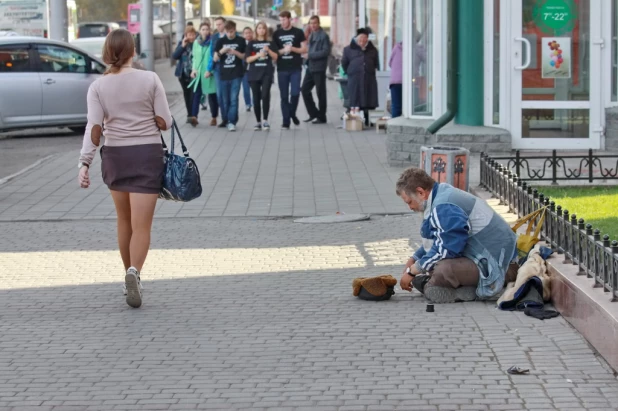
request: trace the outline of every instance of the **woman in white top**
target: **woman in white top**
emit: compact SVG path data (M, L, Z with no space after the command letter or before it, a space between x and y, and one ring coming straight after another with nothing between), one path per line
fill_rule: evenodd
M79 163L79 185L87 189L90 185L89 169L103 134L105 142L101 150L103 180L110 190L116 207L119 249L126 273L125 278L125 292L127 304L137 309L142 303L142 290L140 274L149 249L152 222L158 194L161 188L164 169L164 155L160 138L161 131L171 128L172 119L164 89L159 78L155 73L132 68L135 46L132 35L125 29L117 29L108 34L104 45L103 60L110 66L105 75L92 83L88 92L88 121Z

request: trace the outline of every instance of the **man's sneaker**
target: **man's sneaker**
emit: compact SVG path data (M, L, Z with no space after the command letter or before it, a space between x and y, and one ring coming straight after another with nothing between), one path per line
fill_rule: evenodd
M284 130L290 130L290 125L284 125L286 124L282 125L281 129Z
M236 128L234 124L230 123L228 123L227 127L228 131L232 132L236 131Z
M300 124L300 121L297 116L292 116L291 119L293 123L297 126L301 125Z
M262 125L258 123L258 125L257 123L254 127L254 130L258 131L262 130Z
M316 120L316 117L310 117L304 120L305 123L310 123Z
M476 290L477 286L464 286L454 289L449 287L427 286L424 291L424 294L427 299L438 304L473 301L477 299Z
M134 267L130 267L127 271L125 278L126 297L126 301L128 305L134 308L139 308L142 304L141 281L140 283L139 273Z
M430 279L431 278L429 275L425 274L417 274L417 275L413 277L412 284L412 286L420 292L424 294L424 290L425 286Z
M270 129L270 126L268 122L266 121L264 121L262 126L263 130L265 130L266 131Z
M228 123L224 121L223 121L217 126L220 128L226 128L228 125Z

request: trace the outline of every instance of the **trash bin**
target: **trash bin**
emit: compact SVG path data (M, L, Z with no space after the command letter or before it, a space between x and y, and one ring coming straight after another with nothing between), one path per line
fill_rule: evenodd
M423 147L421 149L421 163L420 167L428 173L437 183L447 183L464 191L468 191L469 185L469 150L458 147Z

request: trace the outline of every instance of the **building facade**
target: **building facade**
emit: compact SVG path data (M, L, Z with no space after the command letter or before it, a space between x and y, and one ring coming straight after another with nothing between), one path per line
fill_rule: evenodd
M378 78L382 102L386 100L389 72L388 63L394 44L403 41L403 117L389 121L389 156L393 165L418 162L417 148L429 144L459 145L478 151L573 149L618 150L618 58L617 0L330 0L333 39L337 48L346 47L358 26L371 27L371 39L380 52L381 73Z

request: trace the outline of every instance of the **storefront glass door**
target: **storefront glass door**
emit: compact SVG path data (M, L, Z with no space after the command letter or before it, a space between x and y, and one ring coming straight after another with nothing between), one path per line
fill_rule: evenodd
M502 3L502 10L510 10L513 17L511 21L510 67L511 73L511 126L513 149L599 149L602 131L601 112L601 27L600 23L602 0L508 0Z

